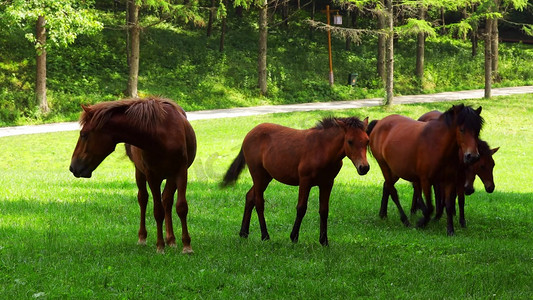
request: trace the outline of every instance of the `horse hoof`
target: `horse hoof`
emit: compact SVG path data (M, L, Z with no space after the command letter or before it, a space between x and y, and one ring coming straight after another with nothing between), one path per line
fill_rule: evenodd
M268 234L264 236L262 236L262 241L266 241L271 239L270 238Z
M248 236L249 234L244 232L240 232L239 235L241 238L248 238Z
M147 242L146 239L139 239L137 243L137 244L142 246L146 246Z
M193 254L194 252L190 246L184 246L182 252L182 254Z
M466 221L465 220L461 220L460 223L460 224L462 228L466 228Z
M160 254L164 254L165 253L164 248L158 247L157 249L157 253Z
M174 241L175 242L171 242L167 243L168 246L174 248L178 247L177 246L176 242Z
M450 237L455 235L454 231L452 230L448 230L447 234L449 235L447 236L451 236Z
M421 218L417 223L417 227L420 228L424 228L427 224L429 220L425 218Z

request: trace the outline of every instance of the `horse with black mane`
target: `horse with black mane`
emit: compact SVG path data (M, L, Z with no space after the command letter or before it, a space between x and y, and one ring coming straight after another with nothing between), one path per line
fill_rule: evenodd
M298 130L274 124L266 123L258 125L247 134L243 142L240 152L229 168L223 180L223 187L234 183L243 169L247 164L253 181L253 185L246 195L246 201L240 233L241 237L248 237L252 210L255 206L258 217L262 236L262 240L268 240L269 236L264 216L264 192L272 179L276 180L288 185L299 186L299 192L296 218L290 237L293 242L298 242L300 225L307 209L308 199L311 187L319 186L320 241L321 245L328 245L327 228L327 221L329 210L329 200L335 177L339 172L343 164L342 160L346 156L352 161L360 175L365 175L369 169L366 154L368 142L368 136L365 131L368 123L368 118L362 121L356 117L342 118L329 117L322 120L316 127L305 130Z
M162 232L162 224L165 220L166 230L166 243L171 246L176 246L172 223L172 210L174 194L178 190L176 210L181 221L182 231L183 253L192 253L187 225L188 204L186 200L187 170L194 160L196 153L196 139L194 131L187 119L185 111L172 100L154 97L143 99L136 98L109 102L104 102L89 106L82 106L83 112L80 119L81 129L79 138L71 160L70 171L77 177L91 178L92 173L105 158L113 152L117 143L126 142L127 154L135 165L135 175L138 188L138 201L141 211L139 233L139 244L145 244L147 235L145 219L148 196L146 182L151 189L154 205L154 215L157 225L157 251L163 253L165 245ZM166 179L165 187L161 196L161 182Z
M462 163L459 164L459 169L457 175L456 195L459 207L459 221L462 227L466 227L466 222L464 213L465 195L471 195L474 191L474 182L477 175L483 183L487 193L493 193L495 186L493 176L493 171L495 164L494 160L492 156L499 150L499 147L491 149L486 141L478 139L477 144L478 150L480 155L477 161L469 165ZM445 205L441 189L434 185L435 195L436 211L435 220L440 219L443 213L444 204ZM414 185L413 201L411 208L411 213L415 213L419 207L418 202L421 201L421 194L420 187ZM439 111L435 110L426 113L419 117L418 121L426 122L430 120L438 119L443 113ZM462 156L461 150L459 150L459 155Z
M444 192L448 222L447 231L449 235L454 235L453 221L454 197L452 206L452 195L455 191L457 170L461 160L466 164L470 164L479 159L479 153L477 147L477 142L483 123L483 119L480 115L481 107L476 110L462 104L453 106L437 119L426 122L422 122L398 115L390 115L381 120L371 122L367 130L369 134L371 152L376 159L382 171L385 181L383 187L380 215L383 218L387 216L387 203L390 196L398 208L402 222L408 227L410 224L400 204L394 184L401 178L420 185L427 204L420 203L424 216L418 221L418 226L422 227L427 224L434 209L431 198L431 184L440 183ZM464 155L459 157L459 148Z

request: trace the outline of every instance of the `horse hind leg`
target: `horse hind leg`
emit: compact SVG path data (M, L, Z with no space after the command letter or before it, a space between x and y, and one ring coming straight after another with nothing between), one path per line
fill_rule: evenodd
M136 183L138 188L137 198L140 209L140 223L138 233L138 245L146 245L147 234L146 225L146 211L148 199L149 197L146 185L146 178L144 174L140 170L136 169L135 174L136 179Z
M163 230L162 228L165 215L164 208L161 201L161 193L160 188L162 180L156 180L152 178L148 177L148 183L150 187L152 194L154 206L154 217L156 221L157 231L157 243L156 241L157 248L157 252L164 253L165 243L163 237Z
M180 175L177 180L178 196L176 207L176 211L180 219L182 228L182 238L183 247L182 254L191 254L194 252L191 246L191 239L188 230L187 220L188 210L188 206L186 198L187 180L188 180L187 173L187 168L183 168Z
M166 244L172 247L176 247L176 241L173 229L172 213L172 209L174 201L174 196L176 189L176 184L171 180L167 179L163 193L162 197L165 214Z
M400 218L402 222L406 227L410 227L410 223L399 201L399 199L397 191L394 185L388 185L387 188L390 194L391 198L397 207L398 210L400 215Z
M243 238L247 238L249 234L249 230L252 211L255 205L254 185L252 188L247 192L246 197L244 212L239 235Z

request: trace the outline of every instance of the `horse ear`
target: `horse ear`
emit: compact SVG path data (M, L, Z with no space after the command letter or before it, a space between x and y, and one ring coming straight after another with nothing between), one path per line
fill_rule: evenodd
M368 126L368 123L369 117L367 116L363 121L364 126L364 130L365 132Z
M478 115L480 115L482 110L482 109L481 105L479 108L475 110Z
M82 109L86 112L89 113L90 111L90 107L87 105L81 104Z
M489 150L491 151L491 155L495 154L499 149L501 147L499 147Z

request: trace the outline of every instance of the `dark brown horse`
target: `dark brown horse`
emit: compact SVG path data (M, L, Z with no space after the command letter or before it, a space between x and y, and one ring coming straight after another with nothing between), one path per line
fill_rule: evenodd
M493 171L495 164L493 157L492 159L493 154L497 152L499 148L490 149L489 145L484 141L478 138L477 145L480 156L479 160L470 165L460 164L460 168L457 175L457 185L456 190L460 214L459 221L462 227L466 227L466 222L464 212L465 195L471 195L474 191L474 183L476 175L480 177L484 185L486 192L493 193L495 186L493 178ZM444 201L437 191L441 191L436 187L436 214L435 219L439 220L443 213ZM418 205L418 201L422 201L420 197L421 193L420 188L414 185L413 202L411 208L411 213L417 212ZM439 111L431 111L421 116L418 120L424 122L439 118L443 113ZM462 156L461 150L458 155Z
M243 142L240 152L228 170L223 180L223 186L234 183L243 169L247 164L254 184L246 196L246 201L240 234L241 237L248 237L252 209L256 208L263 240L268 240L269 236L264 216L264 192L273 178L287 185L299 186L299 192L296 219L290 237L293 242L298 242L300 225L307 209L308 199L311 187L319 186L320 241L321 245L328 245L327 226L330 194L334 183L334 179L342 167L342 160L346 156L352 161L360 175L364 175L369 171L369 167L366 156L366 149L369 141L365 130L368 123L368 118L362 121L355 117L348 118L327 118L318 123L316 127L306 130L298 130L274 124L260 124L249 132Z
M128 155L135 164L138 193L138 202L141 210L140 227L138 234L140 244L145 244L147 235L145 224L145 218L148 195L146 184L147 182L152 192L154 206L154 215L157 225L157 252L163 252L165 244L162 232L162 224L165 219L167 245L176 246L172 223L172 210L174 193L178 190L176 210L181 221L182 231L183 253L192 253L186 219L188 211L186 198L187 170L194 160L196 153L196 137L183 109L170 100L152 97L145 99L129 99L101 103L90 106L84 106L80 121L82 127L78 141L72 157L70 171L77 177L89 178L100 163L114 150L117 143L125 142ZM161 182L166 179L166 183L161 196Z
M441 183L445 196L448 221L448 235L454 235L451 201L450 197L455 190L456 182L456 174L460 160L468 164L476 161L479 157L477 146L477 140L484 121L480 116L481 107L476 110L462 104L453 106L437 119L426 122L421 122L399 115L392 115L378 121L372 121L367 131L370 136L370 149L379 164L385 179L380 214L382 218L386 217L388 198L390 196L398 208L402 222L409 227L409 222L401 206L394 184L401 178L420 185L426 200L426 206L421 202L424 217L418 222L418 226L425 226L430 219L433 209L430 189L432 184ZM464 156L457 156L460 148Z

